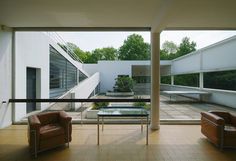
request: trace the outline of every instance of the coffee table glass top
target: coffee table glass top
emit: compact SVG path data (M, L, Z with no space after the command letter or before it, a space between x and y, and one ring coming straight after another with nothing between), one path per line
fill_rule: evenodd
M148 116L148 111L142 107L105 107L100 109L97 115L100 116L120 116L120 117L124 116L128 117L126 116Z

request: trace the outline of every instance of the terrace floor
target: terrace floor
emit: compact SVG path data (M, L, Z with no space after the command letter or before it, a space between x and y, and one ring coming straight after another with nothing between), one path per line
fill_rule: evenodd
M36 159L33 158L29 155L27 139L27 125L13 125L7 128L0 129L0 161L27 161L31 160L46 161L236 161L236 149L225 149L221 151L212 144L201 134L199 125L161 125L160 130L156 131L151 131L149 128L149 145L145 145L145 129L142 133L139 125L129 125L106 125L104 130L100 136L100 146L97 145L97 129L96 125L73 125L72 141L69 148L65 147L58 147L58 148L40 153Z
M160 119L163 121L167 120L169 121L173 121L180 120L178 121L200 120L200 112L205 111L213 110L226 111L236 114L236 109L231 108L219 105L201 102L188 98L180 96L177 96L171 99L171 102L168 96L161 95L160 100ZM75 120L81 120L81 112L69 112L68 110L69 115ZM132 103L110 103L111 106L120 106L118 105L125 106L132 106ZM59 106L53 106L55 107L50 109L53 110L67 110L69 109L62 108ZM85 122L86 120L86 110L82 113L82 118ZM91 102L90 104L84 104L84 108L89 110L89 106L91 106ZM100 96L95 97L98 98L113 98L115 97ZM142 98L149 98L149 96L143 94Z

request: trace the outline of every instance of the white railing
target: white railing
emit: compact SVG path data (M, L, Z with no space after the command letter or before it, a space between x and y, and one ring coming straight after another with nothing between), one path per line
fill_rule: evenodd
M80 62L83 63L79 57L74 53L73 49L71 49L71 48L67 43L58 33L54 32L45 32L46 36L47 35L56 43L69 55L75 60Z

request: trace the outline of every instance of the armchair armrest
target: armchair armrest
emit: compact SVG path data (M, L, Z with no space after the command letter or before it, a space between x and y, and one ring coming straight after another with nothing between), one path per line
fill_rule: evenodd
M39 134L41 123L37 116L35 115L33 115L28 117L28 126L29 124L28 133L28 140L30 148L31 153L36 155L34 156L37 156L37 151L39 144Z
M203 134L212 142L218 146L223 147L223 133L225 122L225 120L221 117L212 113L208 112L201 112L201 130L202 134Z
M68 127L71 122L72 118L68 116L66 112L62 111L59 112L59 117L60 123L64 128L68 128Z
M236 115L232 114L230 114L231 124L232 122L233 126L236 126Z
M225 123L226 124L230 124L231 122L230 117L230 113L222 111L210 111L208 112L216 115L224 119Z
M67 143L68 143L72 140L71 136L72 132L72 126L71 122L72 118L68 116L66 112L62 111L59 112L59 117L60 123L65 129L67 131L66 135L66 139L65 137Z
M35 115L33 115L29 117L28 118L29 125L31 130L38 130L41 125L41 123L37 116Z
M59 112L60 118L61 121L65 121L68 122L72 120L72 118L68 116L66 112L62 111Z
M208 112L201 112L202 117L204 117L210 121L214 123L215 123L215 124L220 126L225 125L225 120L222 118L212 113Z

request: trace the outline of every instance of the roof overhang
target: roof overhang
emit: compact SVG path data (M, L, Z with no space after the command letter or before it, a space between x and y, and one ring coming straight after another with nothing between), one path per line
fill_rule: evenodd
M85 29L98 30L101 28L104 30L110 29L111 30L126 30L130 28L137 29L151 29L156 32L159 32L165 29L236 29L236 12L235 8L236 4L236 0L229 0L225 1L219 0L150 0L87 0L43 0L39 1L25 0L1 0L0 5L0 24L16 28L22 27L27 29L44 30L68 30L72 29L76 30Z

